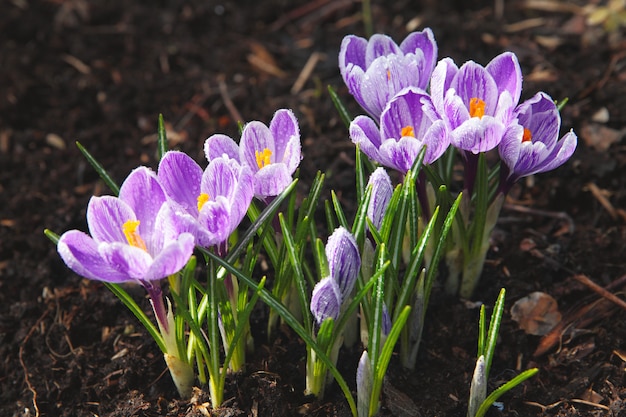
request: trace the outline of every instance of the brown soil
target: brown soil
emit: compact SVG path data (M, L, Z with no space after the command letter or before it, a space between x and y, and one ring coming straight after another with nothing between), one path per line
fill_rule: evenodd
M199 390L191 403L179 401L158 348L130 313L99 283L82 280L66 268L43 233L44 227L60 232L73 228L86 229L85 210L89 196L108 192L72 142L80 140L119 182L138 164L155 165L155 125L160 112L169 123L171 144L202 161L202 141L216 131L236 136L238 119L268 121L276 108L291 107L299 117L303 139L302 191L318 169L328 172L328 184L348 206L353 195L353 148L325 90L329 83L337 88L355 115L358 110L342 85L336 63L341 38L348 33L364 34L359 3L348 0L203 2L175 0L154 2L55 0L37 2L1 0L0 27L0 353L0 416L200 416L208 414L206 389ZM506 313L489 382L495 387L530 365L540 367L539 375L502 398L503 411L491 410L489 416L625 416L626 313L574 279L580 273L620 296L626 261L626 151L622 137L626 123L626 42L622 28L611 32L586 25L585 0L548 2L454 1L373 2L374 29L400 40L414 27L432 27L439 44L441 56L484 63L505 49L518 53L524 74L524 98L542 89L556 98L571 98L563 113L563 129L574 128L581 138L578 151L564 167L519 185L501 217L476 299L491 306L501 286L508 288L507 305L536 290L554 295L565 320L575 320L555 336L545 355L532 356L538 346L547 340L524 334ZM393 359L383 396L382 416L464 416L475 351L478 310L445 295L436 287L416 371L407 373ZM323 402L304 397L304 347L288 328L270 345L260 336L245 373L229 378L225 406L212 414L226 416L348 416L350 410L338 389L330 389ZM314 53L320 59L300 90L291 91L301 71ZM342 373L353 376L359 351L342 353ZM502 16L493 7L505 2ZM609 121L597 119L606 110ZM575 317L589 305L586 316Z

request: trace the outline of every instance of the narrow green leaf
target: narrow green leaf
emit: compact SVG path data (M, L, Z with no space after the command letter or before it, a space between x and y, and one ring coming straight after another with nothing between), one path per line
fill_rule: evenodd
M504 310L504 305L506 290L502 288L496 301L492 314L487 335L485 350L485 373L488 377L495 350L499 330Z
M337 94L333 87L329 85L328 88L327 86L332 101L334 105L338 112L341 119L344 123L348 129L353 118L349 113L347 109Z
M109 175L104 168L77 140L76 145L81 152L87 160L92 166L98 174L111 190L115 196L119 196L119 186L115 182Z
M324 363L328 368L340 387L348 402L353 415L356 417L357 413L355 401L345 380L326 354L317 344L312 338L310 332L307 331L289 311L289 310L268 291L264 287L260 291L260 298L267 304L269 308L274 309L284 322L292 328L308 346L315 351L318 359ZM241 273L224 260L209 252L202 248L198 249L211 258L229 272L234 275L242 282L251 288L255 288L259 285L255 281Z
M157 147L157 154L159 161L160 161L168 149L168 144L166 130L163 115L159 113L158 122Z

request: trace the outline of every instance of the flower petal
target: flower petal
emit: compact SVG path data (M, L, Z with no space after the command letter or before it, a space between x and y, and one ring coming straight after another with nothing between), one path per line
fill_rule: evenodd
M380 163L380 155L378 150L381 145L381 138L379 129L375 122L369 117L360 115L356 117L351 123L349 129L352 142L360 145L360 149L371 159Z
M146 243L151 240L155 227L161 227L155 221L158 212L166 200L166 195L154 172L146 167L139 167L131 172L122 185L120 189L119 198L130 206L135 213L136 219L140 221L137 231Z
M405 136L399 140L389 139L383 142L379 151L380 153L380 162L384 165L397 170L405 174L412 167L424 144L422 140L409 136Z
M514 105L519 101L522 89L522 76L520 64L515 54L511 52L505 52L495 57L494 57L486 67L487 72L492 76L500 92L505 90L508 91L512 98L512 101Z
M350 296L358 275L361 261L359 251L354 237L349 231L342 227L338 227L328 239L325 250L331 277L336 280L341 293L342 301L344 301Z
M410 53L423 55L424 70L427 75L426 79L426 83L428 83L428 79L433 71L437 61L438 48L432 31L430 28L426 28L420 32L414 32L410 34L404 39L400 45L400 49L405 55Z
M317 283L314 288L311 297L310 310L318 324L321 324L326 318L330 317L336 320L339 316L341 305L341 296L339 288L335 280L331 277L326 277Z
M210 161L218 157L222 157L224 154L233 159L239 161L239 147L235 141L227 135L221 134L214 134L205 141L204 148L205 155L207 160Z
M451 86L461 98L466 107L469 108L470 99L477 98L485 102L485 115L495 116L497 106L497 102L499 95L498 87L491 75L480 65L472 61L467 61L459 70Z
M262 152L267 149L271 152L270 161L272 163L276 162L275 156L276 150L274 138L269 128L261 122L257 121L253 121L245 125L243 130L239 148L240 156L240 160L245 165L249 166L251 170L256 171L260 169L257 159L257 152Z
M505 129L504 125L491 116L484 116L481 118L474 117L469 119L456 129L451 132L451 143L456 147L463 150L469 151L475 154L488 151L496 147L502 139Z
M432 101L435 107L440 114L443 114L444 106L444 99L448 90L451 86L453 80L459 70L454 61L450 58L445 58L439 61L432 73L430 83L430 93Z
M152 263L153 259L147 252L140 248L126 244L117 242L109 243L104 242L99 244L98 249L103 258L112 268L129 277L136 280L142 280Z
M178 240L172 241L157 255L144 276L144 280L149 281L161 279L180 271L186 264L192 255L194 247L194 236L188 233L184 233L179 236Z
M393 54L400 54L402 52L398 46L389 36L381 34L374 34L367 43L365 59L365 65L370 66L377 58L387 56Z
M117 283L123 282L131 280L131 278L115 269L111 268L107 261L101 256L98 250L98 244L88 235L83 232L76 230L70 230L62 235L59 240L57 247L58 253L69 268L79 275L89 279Z
M204 204L198 218L199 223L206 233L195 237L198 239L197 244L204 247L209 247L224 242L228 237L232 231L230 228L230 202L225 198L221 196L217 196L214 200L211 200Z
M163 157L160 162L158 170L158 178L168 196L178 204L185 211L194 216L197 214L197 199L200 194L200 187L203 170L194 160L184 153L176 151L168 151Z
M202 175L201 192L208 194L209 199L214 199L218 196L224 196L230 201L238 180L237 177L239 166L234 160L220 157L211 161Z
M281 109L276 111L270 123L269 127L274 139L275 152L276 152L274 161L283 161L284 157L284 153L288 143L292 140L293 137L296 137L299 143L300 137L299 126L296 118L292 111L288 109Z
M383 220L384 214L387 208L393 192L393 187L389 176L384 168L379 167L369 176L368 185L372 187L372 192L367 211L367 216L372 222L377 229L380 229Z
M129 220L136 220L135 214L129 206L123 201L116 197L110 196L104 196L100 197L92 197L88 203L87 212L87 221L91 236L97 242L119 242L128 243L123 231L123 224Z
M290 172L285 164L281 163L276 163L264 167L254 174L254 195L259 198L262 198L270 196L276 196L282 192L293 180Z
M341 74L346 84L348 84L347 79L348 74L354 66L358 67L364 70L366 66L365 62L365 58L368 40L354 35L346 35L342 41L338 60Z

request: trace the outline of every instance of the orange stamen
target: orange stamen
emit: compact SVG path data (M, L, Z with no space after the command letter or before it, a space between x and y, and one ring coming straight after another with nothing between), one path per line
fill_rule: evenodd
M401 136L404 137L408 136L413 137L415 137L414 129L412 126L408 125L401 129Z
M526 128L524 128L523 131L522 143L525 142L531 142L532 140L532 134L530 130Z
M267 148L266 147L263 151L259 152L260 151L255 151L256 161L259 168L260 169L266 166L271 164L270 158L272 154L272 152Z
M138 225L139 227L140 221L138 220L128 220L122 225L122 230L129 244L129 245L148 251L145 243L137 231Z
M198 212L200 212L205 203L209 201L210 200L210 196L209 195L205 193L201 193L197 198L197 204Z
M481 118L484 116L486 103L482 100L480 98L474 97L470 99L469 105L469 109L470 117L476 117Z

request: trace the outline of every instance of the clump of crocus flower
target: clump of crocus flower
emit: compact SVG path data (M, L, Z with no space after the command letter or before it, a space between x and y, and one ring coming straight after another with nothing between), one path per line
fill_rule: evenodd
M158 174L143 166L132 171L117 196L92 197L86 210L90 235L74 229L57 238L59 255L73 271L87 278L102 281L138 316L161 348L181 397L189 396L194 379L194 361L200 382L208 382L213 406L221 405L227 369L240 370L245 361L245 339L249 332L248 318L258 297L273 307L270 318L278 313L307 343L306 393L322 397L330 371L346 395L354 415L371 416L377 412L384 374L399 339L402 365L414 369L430 295L440 258L448 263L446 289L467 299L473 295L489 248L489 238L508 192L521 178L553 169L565 163L574 153L578 139L571 130L559 140L561 121L556 103L542 91L521 104L522 72L516 55L506 51L484 66L470 60L459 67L450 57L437 61L438 48L431 29L409 34L399 45L385 35L374 35L369 40L351 35L344 38L339 55L340 72L350 92L368 115L359 115L348 125L351 139L376 166L365 186L365 165L357 153L357 212L351 227L335 194L326 214L332 232L325 247L315 233L314 212L322 189L323 175L319 173L307 198L297 210L293 176L302 158L299 125L291 109L278 110L268 125L256 120L244 125L239 143L222 133L209 136L203 147L209 165L204 169L185 153L170 150L161 142ZM357 369L358 407L335 365L346 327L354 325L358 312L364 351ZM481 415L493 344L480 352L473 384L471 413ZM137 282L147 290L158 326L158 330L118 283ZM276 271L272 295L264 288L265 278L255 281L252 277L261 245ZM306 279L314 280L313 268L304 266L307 245L311 245L321 278L311 291ZM207 280L196 280L194 248L205 256ZM452 183L455 154L464 165L464 183L458 188ZM236 232L247 212L252 224L240 242ZM489 167L485 154L496 149L501 161ZM401 183L394 187L385 167L400 172ZM169 298L164 298L160 283L165 277L169 283ZM288 196L286 213L276 211ZM265 210L258 209L252 197L262 200ZM291 311L300 309L299 320ZM161 119L160 137L165 140Z

